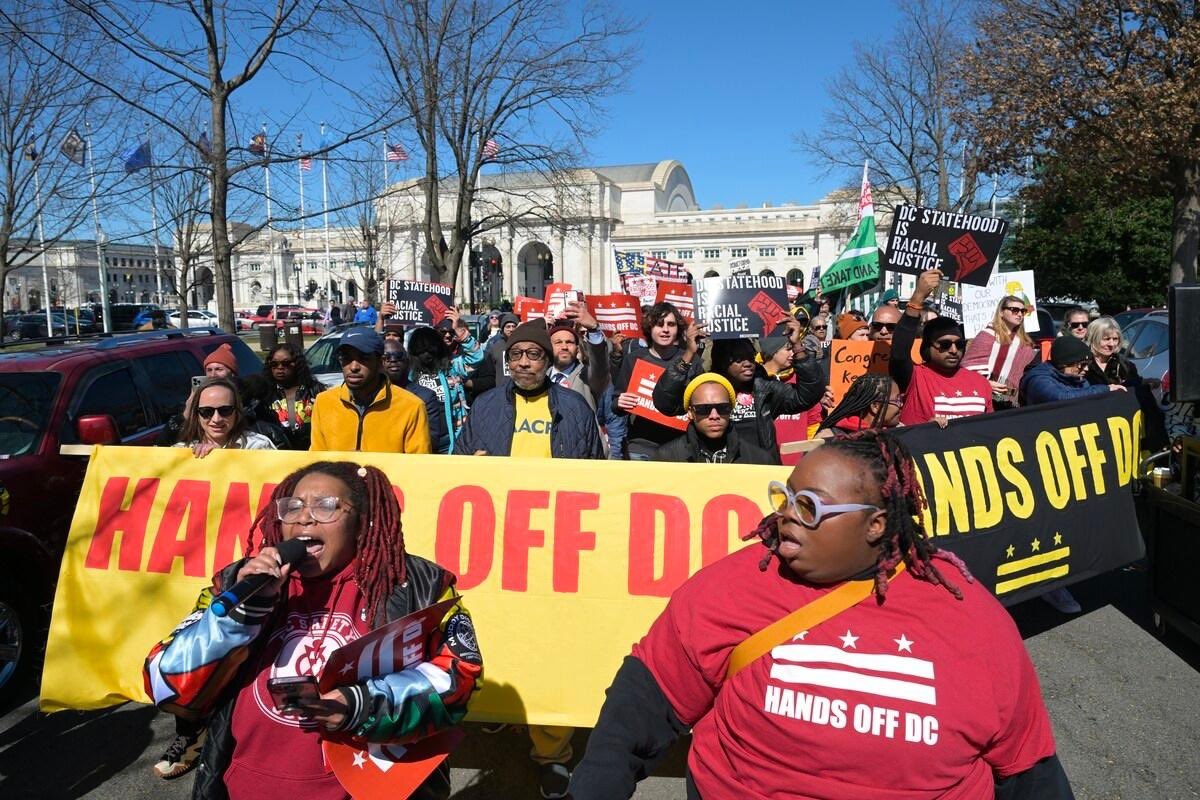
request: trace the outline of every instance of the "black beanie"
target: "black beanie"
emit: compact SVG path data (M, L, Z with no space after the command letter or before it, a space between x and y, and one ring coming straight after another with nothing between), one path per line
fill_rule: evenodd
M1078 363L1091 358L1091 351L1085 342L1072 335L1064 335L1054 340L1050 352L1050 361L1055 365L1060 367Z
M535 319L518 325L508 337L504 347L506 352L516 344L524 342L535 344L542 348L544 352L548 354L552 352L552 346L544 319Z
M940 316L932 319L925 323L922 334L922 341L920 351L923 359L928 360L929 356L928 352L934 341L948 334L955 334L961 337L965 338L962 325L952 318Z

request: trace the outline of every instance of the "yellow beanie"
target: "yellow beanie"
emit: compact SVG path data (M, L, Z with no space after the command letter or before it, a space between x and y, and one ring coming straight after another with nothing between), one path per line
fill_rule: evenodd
M690 399L695 389L706 383L716 383L722 386L728 394L731 403L736 403L736 393L730 381L720 374L712 372L707 372L699 375L690 381L685 389L683 397L683 403L685 408L689 407L690 403Z

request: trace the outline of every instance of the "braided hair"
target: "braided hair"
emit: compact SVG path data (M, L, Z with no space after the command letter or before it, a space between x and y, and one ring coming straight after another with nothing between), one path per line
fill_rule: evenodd
M866 374L859 377L847 391L841 402L833 409L819 427L818 431L834 427L837 422L852 417L864 418L874 404L879 403L881 407L879 412L875 414L871 427L879 428L886 415L882 406L890 400L893 379L887 374Z
M277 545L282 539L282 524L276 515L275 500L292 496L300 481L307 475L317 473L337 479L349 488L350 496L348 500L357 512L356 550L354 577L367 600L367 619L376 620L393 588L406 581L406 558L399 502L387 477L380 469L372 466L361 467L351 462L320 461L306 466L287 476L275 489L268 504L258 513L247 537L246 553L255 553L255 531L259 531L258 548Z
M887 514L887 522L875 567L875 590L880 603L884 601L888 588L888 574L902 561L916 578L945 587L955 598L962 599L962 590L945 578L933 561L935 555L953 564L970 583L974 580L965 564L955 554L933 547L927 535L922 517L926 501L908 450L897 438L883 431L867 429L856 433L829 439L821 450L832 450L860 462L875 480L882 498L882 508ZM759 537L773 554L779 543L778 524L781 515L774 513L764 519L745 539ZM770 553L760 564L760 569L765 570L771 559Z

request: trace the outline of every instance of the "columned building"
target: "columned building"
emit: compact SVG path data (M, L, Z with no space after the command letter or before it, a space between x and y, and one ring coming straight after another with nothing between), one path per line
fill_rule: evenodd
M48 283L50 304L70 308L101 301L100 288L102 283L112 303L159 303L159 279L168 303L175 288L172 248L160 246L156 255L154 245L105 242L101 244L104 262L103 278L99 270L96 240L63 240L47 247L45 252L25 261L29 254L19 254L13 259L22 265L9 270L5 276L4 305L5 310L39 310L45 306L45 288Z

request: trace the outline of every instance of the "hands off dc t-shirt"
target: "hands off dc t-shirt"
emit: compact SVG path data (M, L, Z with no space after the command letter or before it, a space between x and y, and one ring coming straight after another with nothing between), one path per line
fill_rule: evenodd
M894 578L882 606L873 597L774 648L726 682L725 671L731 650L749 636L834 588L809 585L783 576L774 561L764 573L757 569L763 550L753 545L699 572L675 592L668 606L632 654L647 665L681 722L694 728L688 767L704 800L763 798L820 800L991 800L995 778L1021 773L1056 751L1034 669L1009 614L979 583L971 584L947 561L936 562L943 575L962 590L965 600L957 600L944 588L914 578L907 571Z

